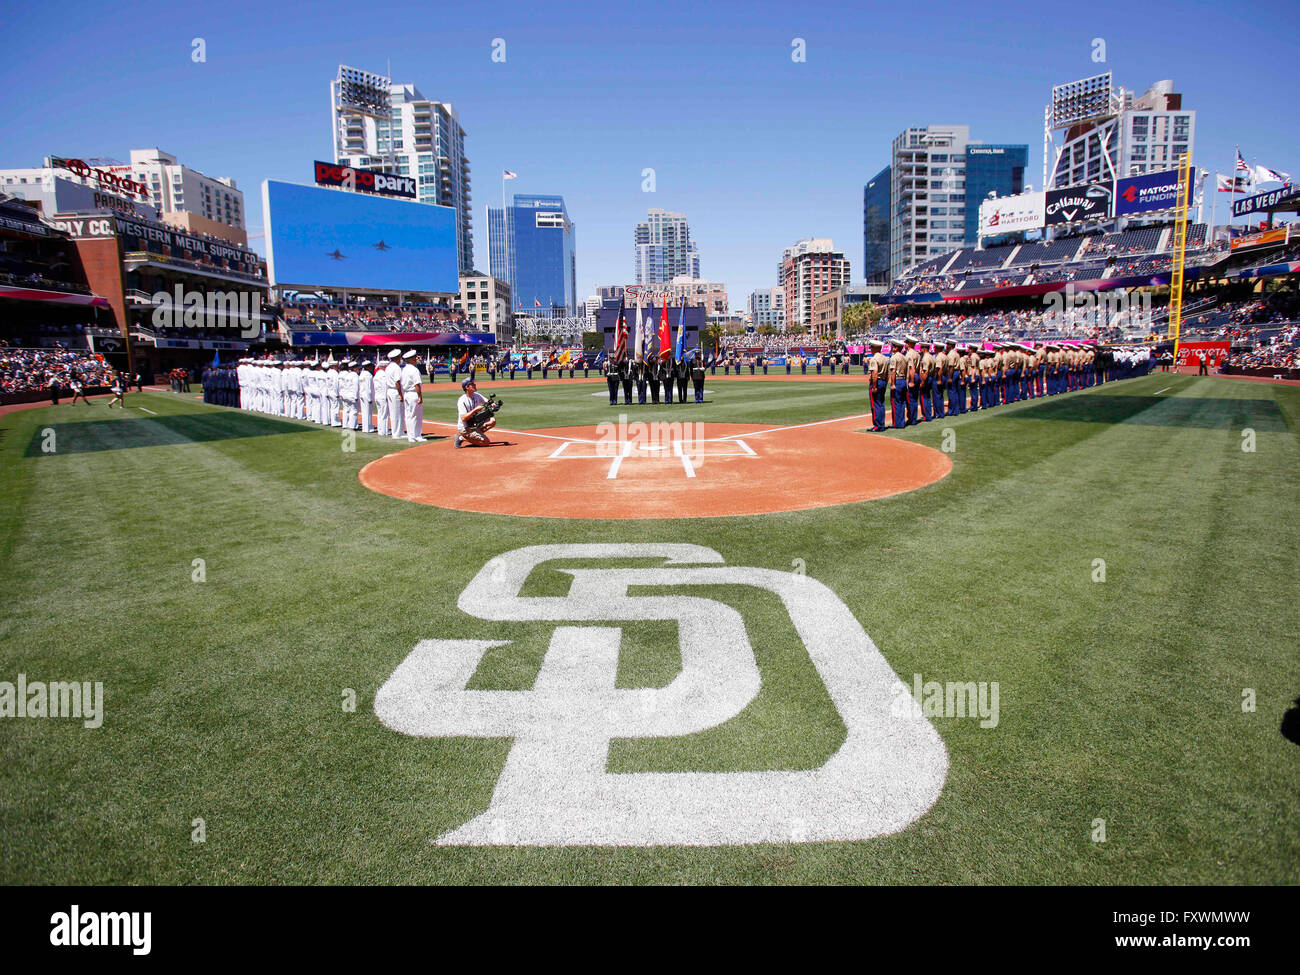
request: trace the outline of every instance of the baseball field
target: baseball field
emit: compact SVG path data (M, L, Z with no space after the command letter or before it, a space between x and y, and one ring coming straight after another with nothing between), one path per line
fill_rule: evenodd
M1300 752L1278 725L1300 688L1297 487L1300 386L1161 374L873 435L863 382L708 379L707 403L610 408L602 381L503 387L498 447L452 449L453 387L439 383L426 397L429 443L416 445L203 404L196 394L131 393L125 411L67 404L0 415L0 835L0 882L48 884L512 883L1273 884L1300 882L1300 817L1294 792ZM57 715L52 681L103 688L98 715Z

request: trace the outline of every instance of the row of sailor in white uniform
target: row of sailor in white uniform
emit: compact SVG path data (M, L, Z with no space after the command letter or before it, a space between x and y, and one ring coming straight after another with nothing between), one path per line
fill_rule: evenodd
M242 360L236 368L241 408L269 415L304 420L335 427L423 442L423 405L421 376L416 352L392 350L385 363L351 359L308 362L299 360Z

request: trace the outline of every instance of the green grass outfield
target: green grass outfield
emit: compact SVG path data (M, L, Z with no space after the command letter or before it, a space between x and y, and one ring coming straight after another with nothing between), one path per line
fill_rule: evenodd
M357 481L361 466L404 445L358 434L355 452L342 451L340 432L222 409L168 393L130 394L127 412L69 404L0 416L0 680L103 680L106 718L97 730L71 720L0 719L0 881L7 883L1195 883L1300 882L1300 750L1277 732L1282 712L1300 692L1297 598L1300 387L1162 374L889 433L938 447L945 427L955 431L954 471L934 486L880 501L771 516L627 523L473 516L375 495ZM490 557L530 543L687 541L717 549L730 564L788 570L799 560L849 606L900 678L1000 682L1000 724L934 717L949 754L948 780L935 806L903 832L871 841L702 848L453 848L429 843L485 810L511 744L501 739L405 737L377 721L372 695L422 638L513 639L486 657L470 687L528 689L554 624L484 622L458 611L455 598ZM720 587L707 593L743 613L764 680L758 696L734 721L684 739L615 739L609 771L815 769L841 744L843 726L778 600L762 592ZM632 418L789 424L865 412L865 384L708 380L712 403L627 409ZM532 428L593 423L616 417L595 382L503 390L502 426ZM626 626L618 686L663 686L679 666L672 624ZM563 594L567 577L547 568L530 579L529 594ZM451 416L453 389L432 387L427 418ZM356 713L342 710L343 688L356 689ZM194 819L203 818L206 842L191 842ZM1094 819L1105 819L1106 842L1093 842ZM1093 582L1094 559L1106 560L1106 581ZM1254 429L1255 451L1243 451L1243 428ZM1243 711L1243 690L1253 689L1256 711ZM200 557L207 581L191 581ZM56 452L40 449L52 428Z

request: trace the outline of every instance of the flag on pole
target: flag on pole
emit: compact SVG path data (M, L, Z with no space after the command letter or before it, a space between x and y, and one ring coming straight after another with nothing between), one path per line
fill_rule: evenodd
M1216 188L1218 192L1239 193L1246 193L1244 177L1232 177L1216 174Z
M1238 176L1249 180L1252 175L1252 170L1246 163L1241 155L1239 148L1236 148L1236 162L1235 169Z
M686 304L686 300L683 296L681 307L679 311L679 321L676 341L674 349L674 359L679 362L684 360L683 352L685 337L684 315Z
M661 361L671 357L673 352L670 326L668 317L667 300L667 295L665 294L660 318L658 336L658 357Z
M539 308L542 307L542 306L539 300L535 297L534 300L534 305Z
M620 296L620 307L616 325L616 331L614 354L614 363L622 363L627 357L628 332L626 320L624 299Z
M642 310L639 295L636 307L636 332L634 342L634 353L635 361L640 362L644 361L645 344L644 341L645 338L642 317Z
M1254 182L1272 182L1274 181L1283 183L1289 187L1291 183L1291 176L1262 165L1257 165L1253 171Z
M517 174L506 169L503 173L503 180L508 180L517 178Z

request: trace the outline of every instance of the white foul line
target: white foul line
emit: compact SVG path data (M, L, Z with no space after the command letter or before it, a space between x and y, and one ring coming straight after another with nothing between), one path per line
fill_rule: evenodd
M695 478L695 470L687 454L681 448L681 441L673 440L673 446L674 452L681 460L687 478Z
M758 435L812 427L851 420L869 418L871 414L859 414L820 421L755 431L716 438L711 438L705 442L717 442Z
M616 479L620 467L623 459L629 454L634 445L630 442L624 444L624 450L616 455L611 462L610 467L606 475L607 479Z
M146 408L140 407L135 407L135 408L143 411L152 415L159 415L153 411Z
M1153 395L1159 395L1167 391L1173 387L1167 387L1157 392Z

